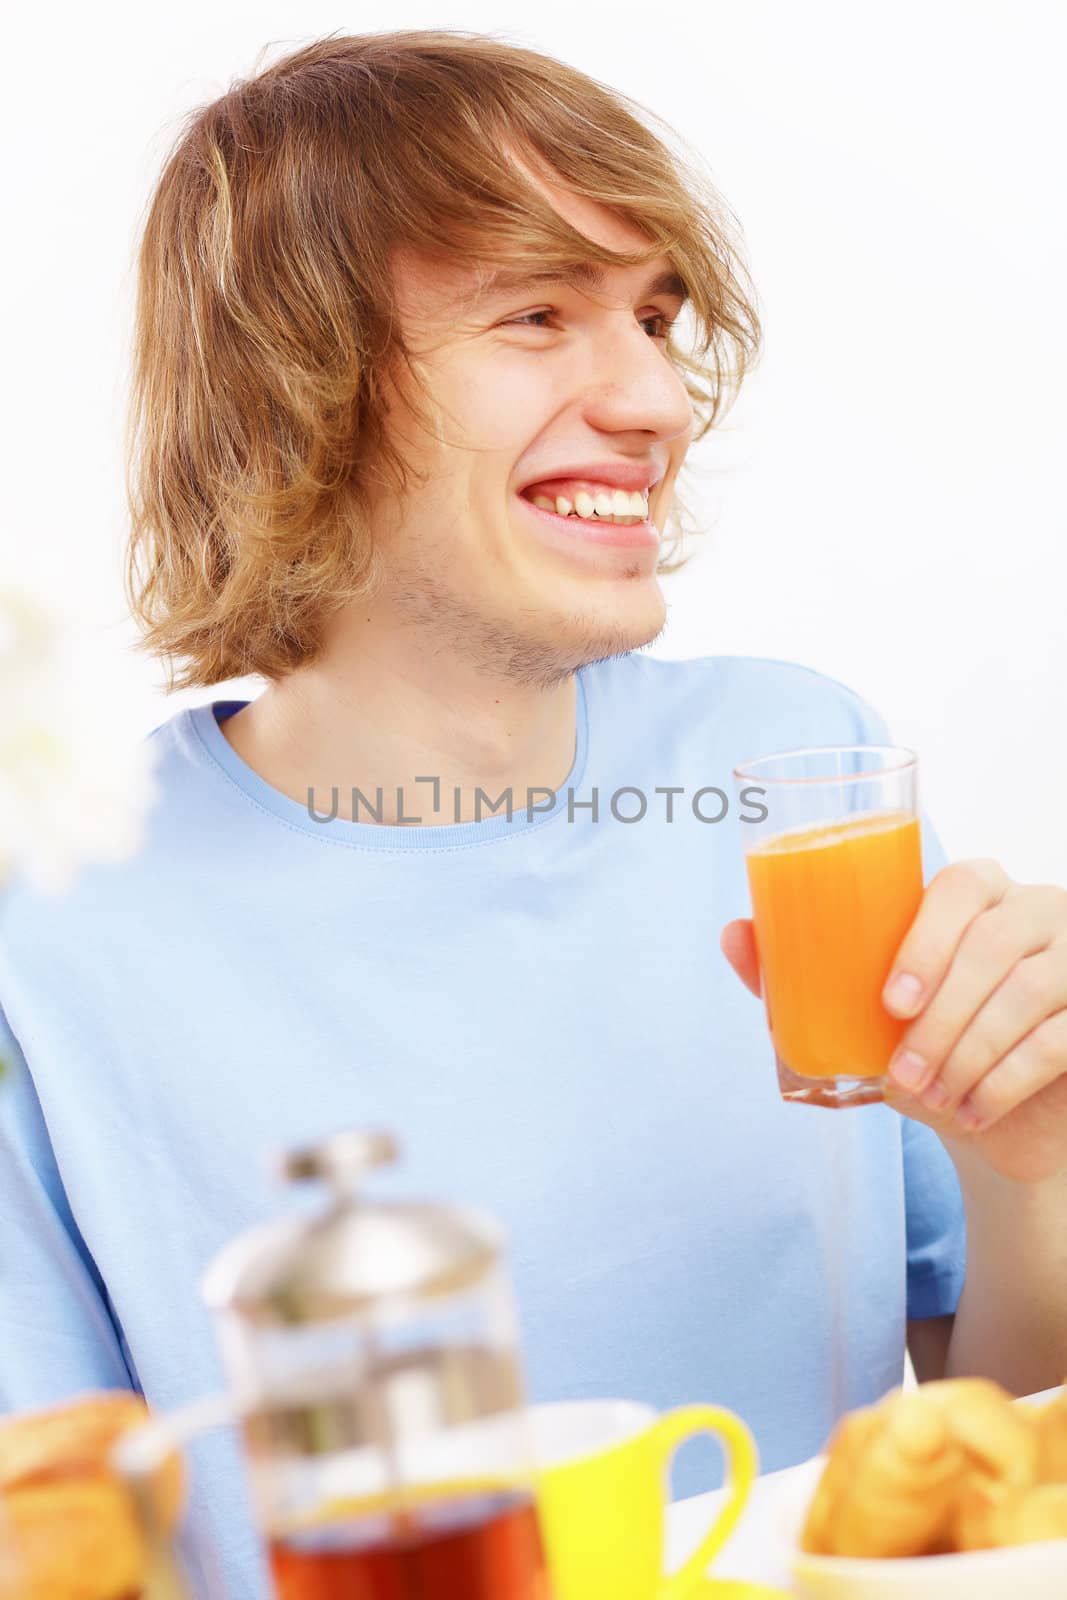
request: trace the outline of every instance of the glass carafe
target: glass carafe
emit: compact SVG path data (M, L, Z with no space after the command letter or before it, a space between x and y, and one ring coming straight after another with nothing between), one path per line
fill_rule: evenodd
M231 1243L212 1264L203 1282L204 1298L217 1317L223 1357L243 1430L253 1496L279 1600L354 1600L365 1595L418 1596L431 1600L546 1600L550 1593L537 1517L516 1316L498 1226L479 1213L443 1205L366 1197L361 1191L369 1170L396 1159L396 1145L388 1134L347 1132L286 1156L283 1169L290 1180L318 1180L329 1188L328 1205L318 1213L254 1229Z

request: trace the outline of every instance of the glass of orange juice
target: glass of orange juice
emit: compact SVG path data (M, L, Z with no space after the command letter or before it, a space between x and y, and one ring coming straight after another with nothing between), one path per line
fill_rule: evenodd
M783 1099L836 1108L883 1101L888 1063L909 1023L891 1017L880 998L895 956L919 908L923 889L916 754L887 745L802 748L744 762L734 770L763 995Z

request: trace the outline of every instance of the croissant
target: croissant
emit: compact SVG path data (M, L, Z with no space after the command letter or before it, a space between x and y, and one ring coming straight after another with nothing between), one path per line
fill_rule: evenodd
M951 1434L941 1408L924 1404L920 1393L897 1392L878 1405L846 1415L830 1440L828 1463L818 1486L801 1539L802 1548L812 1553L870 1557L894 1557L932 1550L943 1540L957 1495L959 1476L964 1463L963 1452Z
M963 1512L958 1523L958 1548L964 1550L988 1548L1067 1538L1067 1484L1041 1484L1022 1490L1014 1490Z
M117 1391L82 1396L62 1407L0 1419L0 1545L13 1569L11 1590L23 1600L132 1600L144 1584L148 1555L129 1492L110 1466L109 1453L121 1434L149 1418L145 1402L129 1392ZM153 1481L156 1511L163 1526L173 1528L179 1517L184 1490L182 1468L177 1458L170 1458Z
M926 1383L913 1393L894 1392L876 1406L846 1417L830 1440L828 1464L818 1486L802 1537L802 1548L814 1553L870 1557L899 1557L981 1547L1002 1504L1037 1482L1039 1443L1033 1424L1000 1386L982 1378Z
M1059 1398L1033 1411L1034 1423L1038 1439L1039 1459L1038 1476L1040 1482L1047 1484L1067 1484L1067 1389Z
M938 1406L967 1458L960 1496L973 1504L993 1503L1017 1490L1025 1489L1037 1482L1039 1447L1032 1421L1001 1386L985 1379L959 1379L928 1383L921 1388L926 1403Z
M98 1476L29 1486L3 1502L3 1536L14 1571L12 1592L22 1600L131 1600L143 1590L148 1554L132 1508L121 1487Z

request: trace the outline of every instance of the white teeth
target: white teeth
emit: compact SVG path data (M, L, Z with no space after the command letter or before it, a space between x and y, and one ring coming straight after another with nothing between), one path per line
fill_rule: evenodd
M567 496L557 496L554 500L546 495L536 494L531 496L532 503L539 508L565 517L575 515L587 519L598 517L602 519L613 518L647 520L649 515L648 491L629 492L617 489L613 491L601 490L592 494L584 490L577 491L572 502Z

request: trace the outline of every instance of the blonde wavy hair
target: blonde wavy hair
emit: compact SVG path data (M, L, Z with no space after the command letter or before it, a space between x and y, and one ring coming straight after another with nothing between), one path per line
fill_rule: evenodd
M126 593L147 649L167 662L170 688L205 686L250 673L277 680L318 653L323 620L332 610L373 591L382 576L365 506L371 485L405 491L409 475L384 426L383 378L399 360L412 365L395 313L390 257L399 247L448 266L564 273L577 262L634 266L667 252L686 289L694 333L690 351L666 344L694 406L694 439L701 439L725 413L760 352L761 330L754 297L719 193L645 123L660 121L631 99L557 60L490 35L457 30L404 30L324 39L297 50L187 116L149 200L137 248L137 286L126 453L130 532L126 562ZM564 221L504 152L510 142L564 188L609 207L651 240L646 250L609 252ZM659 571L681 566L685 510L676 498Z

